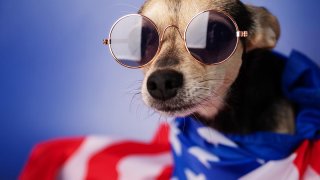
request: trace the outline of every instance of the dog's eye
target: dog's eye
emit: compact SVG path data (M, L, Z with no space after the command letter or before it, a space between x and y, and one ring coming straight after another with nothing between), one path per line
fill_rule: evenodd
M148 27L142 27L141 34L141 55L142 59L150 59L150 52L153 52L157 50L158 48L159 43L159 39L157 31Z
M156 32L153 30L147 27L143 27L142 29L141 36L141 46L143 47L149 45L153 45L151 44L157 43L157 32Z
M216 46L224 42L229 42L232 37L232 31L228 26L221 22L216 21L212 21L208 23L207 32L207 50L214 49L216 48Z

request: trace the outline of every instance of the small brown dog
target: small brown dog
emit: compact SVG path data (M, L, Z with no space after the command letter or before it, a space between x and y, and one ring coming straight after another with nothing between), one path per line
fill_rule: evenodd
M112 41L105 42L110 44L113 55L121 64L131 67L142 67L145 75L141 91L144 102L149 106L163 114L171 116L193 116L205 124L223 132L240 133L249 133L257 131L271 131L281 133L294 133L294 108L283 96L281 90L281 76L284 63L269 51L276 45L280 32L278 20L264 8L247 5L238 0L148 0L139 11L138 21L134 21L138 29L128 30L131 38L138 38L127 40L132 49L126 53L135 54L133 59L139 59L137 66L126 62L133 55L127 56L119 55L120 51L125 51L123 47L116 47L116 43L121 44L120 37L126 33L115 34L122 24L130 24L129 19L136 15L127 16L123 18L114 25L111 35ZM138 51L131 51L138 43Z

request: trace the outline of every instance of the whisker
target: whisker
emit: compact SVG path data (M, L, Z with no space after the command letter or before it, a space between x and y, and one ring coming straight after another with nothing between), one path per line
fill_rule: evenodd
M133 101L137 99L137 95L138 96L142 94L139 92L137 93L136 93L132 96L129 107L131 110L133 102Z
M201 79L208 78L208 76L204 75L200 75L202 76L191 77L194 79ZM229 78L222 77L224 78L214 78L218 80L224 80ZM213 78L212 76L211 78ZM210 77L210 76L209 75L209 77Z
M210 88L204 87L195 86L192 88L199 89L210 90Z
M232 80L224 79L204 79L200 81L198 81L198 83L211 82L211 81L214 82L220 82L227 83L234 82Z
M226 103L225 102L224 98L223 98L215 92L213 91L210 92L215 95L212 97L217 98L215 99L222 103ZM201 97L202 99L209 103L209 101L212 106L213 104L212 103L214 102L210 102L208 98L204 99L205 98ZM201 93L198 95L202 95L207 96L209 95ZM195 98L201 98L199 96Z

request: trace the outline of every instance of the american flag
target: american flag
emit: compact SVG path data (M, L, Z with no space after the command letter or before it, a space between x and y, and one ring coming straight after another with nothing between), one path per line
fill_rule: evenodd
M320 68L306 57L295 50L288 59L282 58L287 61L283 76L283 90L288 99L297 104L296 125L296 130L293 135L272 133L273 132L260 132L244 135L236 135L224 134L213 129L205 126L190 117L177 118L169 125L162 125L158 131L154 139L149 142L140 142L124 139L118 139L106 137L96 137L92 136L86 137L51 141L39 144L34 148L28 161L20 176L20 180L52 180L56 179L65 180L160 180L172 179L189 180L229 179L268 180L272 179L277 180L320 180Z
M128 179L133 180L166 179L170 179L173 165L168 138L169 127L164 124L159 129L152 141L148 142L141 142L125 139L120 139L105 137L91 136L79 138L63 139L50 141L39 144L34 148L26 165L21 174L19 179L24 180L53 180L57 179L64 180L105 180Z
M187 179L189 180L230 179L257 179L298 180L302 179L309 180L313 180L320 179L320 140L316 140L312 141L308 140L303 141L294 152L283 158L275 160L266 160L257 158L251 151L243 152L242 148L222 134L212 129L204 127L194 126L195 121L185 119L182 121L176 120L170 128L165 124L160 127L154 139L149 142L141 142L103 137L96 137L92 136L81 138L66 139L50 141L37 145L32 152L29 160L20 177L21 180L33 180L37 179L48 180L60 179L65 180L143 180ZM181 125L183 125L184 130L191 128L197 130L197 134L190 135L194 131L182 132ZM195 144L192 141L193 135L204 138ZM187 137L191 138L188 142L183 144ZM170 148L169 138L173 147ZM203 143L207 146L198 146Z

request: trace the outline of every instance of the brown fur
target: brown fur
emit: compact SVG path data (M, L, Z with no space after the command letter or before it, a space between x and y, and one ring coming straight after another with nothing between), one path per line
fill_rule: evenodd
M272 48L275 46L280 34L280 28L277 19L265 9L252 6L244 6L240 1L234 0L147 0L138 13L148 16L157 26L163 38L161 49L159 53L152 62L143 68L145 76L142 88L142 93L143 99L147 105L155 109L164 115L175 116L184 116L192 114L197 114L204 119L209 119L213 120L220 110L225 107L225 99L228 94L230 87L237 78L242 62L242 57L246 46L246 51L251 51L258 48ZM239 43L238 47L234 54L225 62L217 65L204 65L196 61L186 50L184 40L181 34L183 35L188 23L197 14L208 9L213 9L227 12L235 18L239 26L240 30L245 30L249 31L249 37L243 43ZM164 102L155 99L150 96L146 87L146 82L151 73L161 69L171 69L182 73L185 81L183 88L178 93L176 97ZM286 103L280 102L275 105L278 109L279 115L276 117L281 123L273 130L278 132L289 133L293 131L293 112L291 106ZM238 13L247 13L248 17L240 17ZM174 25L178 28L170 27L165 31L169 25Z

